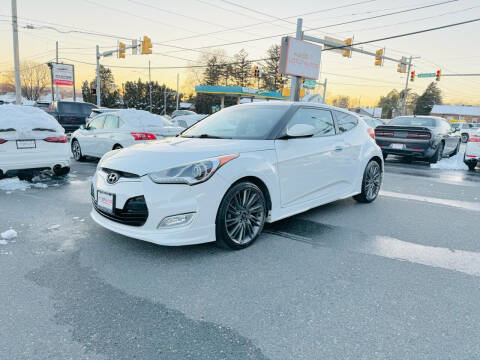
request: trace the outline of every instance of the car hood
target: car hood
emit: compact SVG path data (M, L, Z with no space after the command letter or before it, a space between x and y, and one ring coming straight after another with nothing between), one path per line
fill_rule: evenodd
M99 167L103 167L115 170L133 173L142 176L149 173L213 157L232 154L239 154L247 152L269 150L274 148L274 140L243 140L221 139L205 139L176 137L167 139L138 144L119 150L111 151L104 155L99 163Z

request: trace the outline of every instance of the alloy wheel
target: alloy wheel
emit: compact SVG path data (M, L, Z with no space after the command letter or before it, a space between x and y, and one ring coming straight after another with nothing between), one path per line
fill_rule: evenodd
M372 162L368 169L366 173L365 182L365 188L366 198L369 200L375 199L380 189L381 183L381 172L380 167L377 162Z
M259 194L257 190L250 188L246 188L238 190L232 197L225 213L225 224L227 233L233 242L239 245L246 244L254 240L260 231L263 225L265 216L265 207L263 197Z
M75 160L80 160L82 156L81 151L80 145L79 145L78 141L75 140L72 144L72 150Z

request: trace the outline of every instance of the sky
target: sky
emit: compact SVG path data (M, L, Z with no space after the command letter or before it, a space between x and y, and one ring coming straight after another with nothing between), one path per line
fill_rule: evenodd
M95 46L99 45L102 51L116 48L118 41L128 39L139 39L146 35L153 39L153 55L132 55L128 50L125 60L114 57L102 58L101 63L111 68L118 84L130 80L148 80L148 64L150 60L152 80L174 87L179 73L181 91L187 92L199 81L187 67L199 63L199 58L221 48L229 57L243 48L248 52L250 59L262 59L271 44L279 44L282 35L295 32L297 16L303 18L305 34L317 37L331 36L339 39L354 38L354 43L362 42L468 20L480 17L480 0L405 0L401 1L381 0L295 0L189 0L177 1L155 0L18 0L19 38L20 59L43 63L55 58L55 41L59 42L60 62L75 64L76 83L93 78L95 71ZM466 73L480 73L480 49L477 36L480 30L480 22L468 24L416 35L361 45L365 50L374 51L385 47L385 55L398 59L413 56L413 69L418 73L442 70L443 74ZM397 73L397 63L386 61L382 67L374 66L374 57L355 53L349 59L332 52L322 52L320 81L328 80L327 93L329 98L339 95L350 96L353 105L368 106L376 104L379 98L393 89L402 90L405 86L406 74ZM480 76L474 77L443 77L439 83L446 103L480 105ZM10 0L0 0L0 40L3 45L0 51L0 76L13 69L13 55ZM410 86L416 93L422 93L432 79L416 79ZM381 15L434 4L438 5L387 16ZM33 25L34 29L27 29L25 25ZM101 33L108 36L97 36L93 33ZM262 37L267 39L251 41Z

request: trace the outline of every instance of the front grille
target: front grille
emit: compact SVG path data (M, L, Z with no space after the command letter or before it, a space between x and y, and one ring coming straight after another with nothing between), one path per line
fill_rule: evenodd
M147 208L144 196L139 196L128 199L123 208L124 209L119 209L115 208L113 214L108 213L98 208L96 200L92 197L93 206L98 213L107 218L111 220L125 225L136 226L140 226L144 225L148 217L148 208Z

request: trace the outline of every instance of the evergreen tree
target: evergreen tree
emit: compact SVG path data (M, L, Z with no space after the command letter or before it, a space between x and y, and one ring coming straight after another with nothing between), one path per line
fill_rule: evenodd
M398 91L394 89L389 92L386 96L382 96L379 101L378 106L382 108L382 115L386 118L392 118L395 112L399 111L399 104L401 100L401 96L398 92Z
M288 80L287 78L281 78L279 71L279 65L280 53L281 49L279 45L272 45L267 51L267 56L268 60L265 60L262 67L262 76L264 83L265 89L273 91L278 91L282 89L285 85Z
M425 91L422 95L418 97L415 108L414 113L416 115L429 115L432 109L434 104L442 104L442 98L441 91L435 82L431 82L428 86Z
M221 70L222 65L219 62L219 58L215 55L214 55L209 58L207 63L207 67L204 72L204 78L203 80L204 84L209 85L218 85L222 74L222 68Z
M114 77L110 69L100 65L100 78L101 100L101 105L104 107L115 108L120 106L120 96L115 84ZM90 94L90 89L96 89L96 77L90 82L90 86L86 81L82 83L82 92L83 100L89 102L96 103L96 95Z
M233 56L234 60L232 66L232 76L236 85L241 86L248 86L250 81L251 71L251 64L248 60L248 53L242 48L238 53Z
M151 85L152 99L152 103L151 112L157 114L164 114L165 91L167 92L166 105L167 105L166 114L169 114L175 110L176 106L176 100L175 95L172 89L165 86L167 85L159 85L158 82L142 82L140 78L137 82L129 81L122 85L123 99L124 107L150 111L150 87Z

